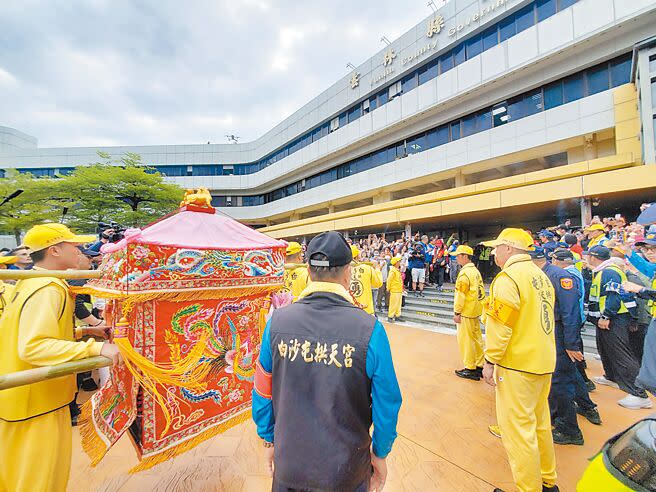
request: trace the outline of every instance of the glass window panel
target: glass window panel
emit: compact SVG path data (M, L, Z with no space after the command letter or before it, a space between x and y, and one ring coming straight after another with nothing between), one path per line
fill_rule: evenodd
M610 69L611 73L611 81L612 87L616 87L623 84L630 82L631 72L631 64L632 66L631 54L612 61Z
M373 153L372 158L372 166L375 167L379 166L385 163L387 158L387 153L385 149Z
M515 23L515 18L513 14L507 18L502 20L499 24L499 28L500 42L505 41L516 34Z
M483 51L483 45L481 36L475 36L466 42L466 56L468 60L479 54Z
M462 133L463 137L465 137L474 134L476 131L476 119L475 115L468 115L462 119Z
M350 123L358 119L361 115L361 107L362 106L358 105L349 110L348 115L348 122Z
M650 73L656 73L656 56L651 56L649 60L649 67Z
M454 63L456 66L464 62L466 58L465 57L466 48L464 43L461 43L461 44L457 46L453 49L454 57Z
M588 95L595 94L609 89L609 75L608 64L606 63L590 69L586 72Z
M656 79L652 79L651 84L651 93L652 105L652 109L656 109Z
M417 78L416 73L413 73L403 78L402 83L402 93L406 93L416 88L417 84Z
M436 147L438 144L438 134L437 129L433 129L433 130L428 131L426 135L426 148L428 149Z
M527 29L535 24L535 16L534 5L532 4L520 10L515 14L516 33L519 33Z
M379 93L378 96L378 105L381 106L387 103L389 99L388 96L388 91L389 90L385 89Z
M476 132L484 131L492 128L492 123L491 110L487 110L482 112L477 115L476 122Z
M525 96L525 116L529 116L537 113L543 111L543 106L542 91L543 90L539 89L530 93Z
M461 136L461 126L460 121L455 121L450 124L450 140L453 141L458 140Z
M339 126L340 128L344 127L347 123L347 113L345 112L339 115Z
M545 19L553 15L557 12L557 0L538 0L537 5L537 15L538 23Z
M425 150L426 143L426 139L425 134L416 137L408 141L407 145L408 153L411 154L417 153Z
M567 78L563 82L564 102L566 103L574 101L584 97L584 86L583 81L582 74L576 74L572 76Z
M492 113L493 123L494 127L497 127L507 123L509 118L508 113L508 107L507 102L503 102L496 105L492 108Z
M508 110L508 121L511 122L520 119L524 116L525 110L525 101L523 96L518 96L508 101L507 112Z
M420 85L438 76L438 66L440 60L436 59L420 68L418 76L418 82Z
M396 146L392 146L387 149L386 162L393 162L396 158L401 156L397 156L397 148Z
M444 73L454 67L453 60L453 54L450 50L449 52L445 54L440 57L440 73Z
M403 142L401 142L396 145L396 156L397 158L404 157L406 154L405 150L405 146Z
M545 109L550 109L562 105L564 100L563 95L563 86L562 81L560 81L547 85L544 89L544 101Z
M497 45L499 41L498 26L495 26L483 32L482 37L483 46L483 50L487 50Z
M562 10L571 6L575 4L578 0L558 0L558 6L559 10Z
M444 125L437 128L437 145L443 145L449 142L449 127L448 125Z
M369 102L370 100L370 111L371 111L375 110L378 106L377 96L375 95L371 97L370 96Z

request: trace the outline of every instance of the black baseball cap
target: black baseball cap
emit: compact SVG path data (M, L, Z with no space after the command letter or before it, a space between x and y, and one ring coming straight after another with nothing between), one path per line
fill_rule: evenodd
M528 251L528 253L531 257L533 259L542 259L546 258L545 250L541 247L537 246L532 250Z
M556 249L552 254L552 259L563 261L574 260L574 256L572 252L570 250L566 249Z
M349 264L353 259L351 248L343 236L339 233L335 231L328 231L315 236L308 245L306 255L310 266L321 267L337 267ZM326 259L312 259L315 254L321 254L325 255Z
M593 256L599 259L604 260L608 260L610 257L610 249L604 246L599 245L593 247L588 250L588 255Z

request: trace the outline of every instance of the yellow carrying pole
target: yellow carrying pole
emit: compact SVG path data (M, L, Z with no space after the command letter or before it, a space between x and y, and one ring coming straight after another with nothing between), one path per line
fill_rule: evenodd
M64 363L51 366L45 366L17 372L5 374L0 374L0 391L15 387L39 382L72 374L84 372L103 367L112 366L112 360L102 356L97 356L88 358Z
M51 277L63 279L85 279L102 278L103 272L96 270L14 270L4 269L0 271L0 280L16 280L32 278Z

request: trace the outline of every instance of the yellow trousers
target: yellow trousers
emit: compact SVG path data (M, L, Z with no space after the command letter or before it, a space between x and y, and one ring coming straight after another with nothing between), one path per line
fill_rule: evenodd
M65 492L70 472L72 448L72 433L70 407L66 406L47 414L18 422L8 422L0 419L0 492Z
M391 292L389 300L388 317L398 317L401 315L402 301L402 293L397 293Z
M551 375L537 375L506 369L496 366L496 407L498 423L501 430L502 441L507 453L514 480L518 491L523 492L541 492L543 484L549 487L556 483L556 465L548 398L551 382Z
M483 366L484 359L483 346L483 341L479 318L466 318L461 316L461 323L457 324L457 340L465 368L472 370Z

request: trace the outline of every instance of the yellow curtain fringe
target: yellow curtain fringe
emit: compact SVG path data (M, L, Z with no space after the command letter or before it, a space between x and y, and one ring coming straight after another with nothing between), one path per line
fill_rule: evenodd
M171 421L171 416L167 402L168 398L161 393L161 385L177 386L195 390L203 390L205 380L211 368L210 364L198 364L204 353L209 336L208 332L204 332L187 356L176 364L156 364L135 351L128 338L115 338L114 341L121 354L126 367L145 392L151 395L163 412L166 424L163 430L162 435L168 431ZM171 393L170 395L184 403L178 396Z
M158 454L145 458L137 465L129 470L129 473L135 473L146 470L176 457L192 449L203 442L224 432L229 429L250 419L251 415L251 410L249 410L209 429L196 436Z
M188 301L193 301L205 299L214 299L220 297L243 297L274 292L280 290L284 285L273 285L204 289L189 289L178 291L150 291L146 292L132 291L127 291L123 292L100 289L88 285L80 287L71 287L71 291L76 294L87 294L107 299L129 299L135 302L143 302L153 300Z
M91 466L94 467L100 462L109 449L109 448L97 433L93 420L92 413L92 400L90 399L81 406L81 413L78 420L78 427L80 434L82 448L91 460Z

